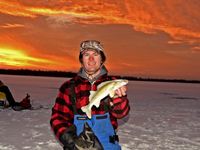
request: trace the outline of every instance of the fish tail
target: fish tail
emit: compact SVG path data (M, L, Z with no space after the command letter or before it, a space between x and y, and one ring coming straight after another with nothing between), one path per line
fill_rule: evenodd
M87 114L85 115L89 116L87 117L91 119L91 110L89 106L90 105L86 105L86 106L81 107L81 110Z

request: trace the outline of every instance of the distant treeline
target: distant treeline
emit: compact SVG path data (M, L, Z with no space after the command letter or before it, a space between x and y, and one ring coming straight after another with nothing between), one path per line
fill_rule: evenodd
M0 74L4 74L17 75L36 76L40 76L57 77L67 77L71 78L76 76L77 73L72 72L60 71L44 71L38 70L20 69L0 69ZM200 83L200 81L198 80L193 80L175 79L159 79L145 78L129 76L117 76L113 75L118 79L125 79L139 81L146 81L163 82L171 82L188 83Z
M43 76L58 77L74 77L77 73L70 72L60 71L45 71L37 70L21 69L0 69L0 74L5 74L16 75L20 75L35 76Z

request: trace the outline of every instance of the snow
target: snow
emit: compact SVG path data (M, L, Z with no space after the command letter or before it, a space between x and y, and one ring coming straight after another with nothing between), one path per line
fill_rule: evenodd
M129 81L127 88L127 92L131 108L129 115L119 120L119 126L117 130L120 140L120 145L122 146L122 150L200 150L200 84L178 83L149 82L135 81ZM0 150L61 150L62 146L53 134L49 123L51 115L51 109L53 106L58 93L59 88L63 82L64 82L70 78L43 77L27 76L0 75L0 79L8 86L16 101L21 101L28 92L31 96L30 98L33 103L34 110L15 111L10 108L4 109L0 109Z

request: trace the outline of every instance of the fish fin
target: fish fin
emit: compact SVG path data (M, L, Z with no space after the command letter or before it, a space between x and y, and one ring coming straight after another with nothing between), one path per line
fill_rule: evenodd
M93 104L98 108L100 104L100 101L98 101Z
M90 91L89 101L91 101L96 92L97 91Z
M89 105L88 105L81 107L81 109L84 113L85 112L89 119L91 119L91 112L92 114L90 107L89 109Z
M105 85L109 83L113 82L113 80L111 81L107 81L103 82L97 86L97 90L101 88Z
M109 94L111 98L113 98L115 94L115 90L111 90L111 92Z

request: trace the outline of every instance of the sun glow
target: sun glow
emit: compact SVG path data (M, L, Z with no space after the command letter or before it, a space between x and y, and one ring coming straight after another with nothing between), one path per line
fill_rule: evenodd
M17 68L41 69L50 70L63 70L67 69L71 70L76 69L80 67L78 62L73 60L71 60L68 58L58 56L48 55L37 54L37 56L30 56L32 55L24 51L10 48L0 48L0 66L4 68L12 67ZM33 50L31 53L34 53Z
M17 66L21 66L23 67L31 65L32 66L40 66L32 63L30 62L41 62L39 63L43 62L48 63L49 61L44 59L40 59L28 56L26 53L19 51L21 50L16 50L0 48L0 58L1 56L0 64L6 65Z

